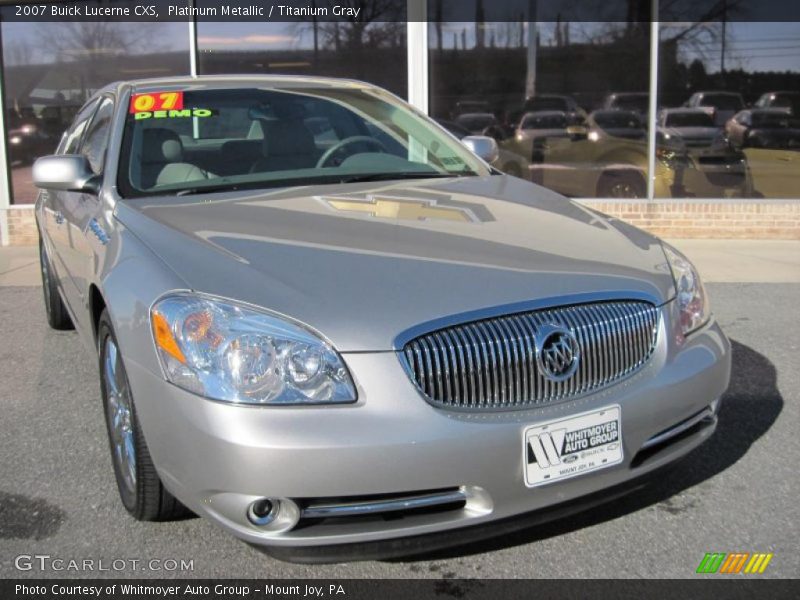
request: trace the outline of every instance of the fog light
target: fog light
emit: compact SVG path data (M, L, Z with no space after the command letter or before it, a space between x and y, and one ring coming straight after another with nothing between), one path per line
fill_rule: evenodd
M265 526L273 522L277 517L280 511L280 501L276 499L263 498L255 501L249 507L247 513L248 520L255 525L260 526Z

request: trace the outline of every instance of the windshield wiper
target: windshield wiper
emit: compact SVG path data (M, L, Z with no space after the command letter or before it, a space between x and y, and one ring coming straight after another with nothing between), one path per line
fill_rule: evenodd
M234 184L219 184L221 185L205 186L200 186L193 188L188 188L177 191L175 195L178 196L183 196L224 191L237 191L242 189L240 185Z
M476 175L476 173L469 171L446 173L424 171L420 172L387 172L357 175L342 177L339 182L346 183L377 181L400 179L442 178L449 178Z

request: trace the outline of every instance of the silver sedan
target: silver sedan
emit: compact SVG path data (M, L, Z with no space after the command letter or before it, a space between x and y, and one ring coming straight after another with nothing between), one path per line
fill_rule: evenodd
M501 174L489 166L498 149L489 137L454 138L424 115L384 90L360 82L300 77L202 77L123 82L104 87L80 110L54 155L38 159L34 167L45 305L51 327L77 330L99 366L111 454L122 504L136 520L166 520L194 511L247 541L281 556L309 560L416 552L501 533L609 500L701 444L715 429L720 398L729 384L730 346L710 312L707 295L693 265L676 250L652 236L533 184Z

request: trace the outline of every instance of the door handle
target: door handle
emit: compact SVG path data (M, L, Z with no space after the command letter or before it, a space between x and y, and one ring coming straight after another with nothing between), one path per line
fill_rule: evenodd
M56 223L56 224L60 225L64 223L65 219L63 213L60 211L58 211L54 213L54 219Z

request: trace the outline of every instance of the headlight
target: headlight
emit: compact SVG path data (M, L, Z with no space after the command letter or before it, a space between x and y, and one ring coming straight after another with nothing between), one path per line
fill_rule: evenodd
M664 250L673 275L676 287L681 329L684 336L705 324L710 317L710 309L707 295L701 280L695 268L687 258L670 246L663 244Z
M177 293L163 297L152 307L150 317L158 355L166 378L175 385L211 399L242 404L273 405L353 402L357 399L354 385L340 356L326 341L299 325L267 313L229 301L188 293Z

